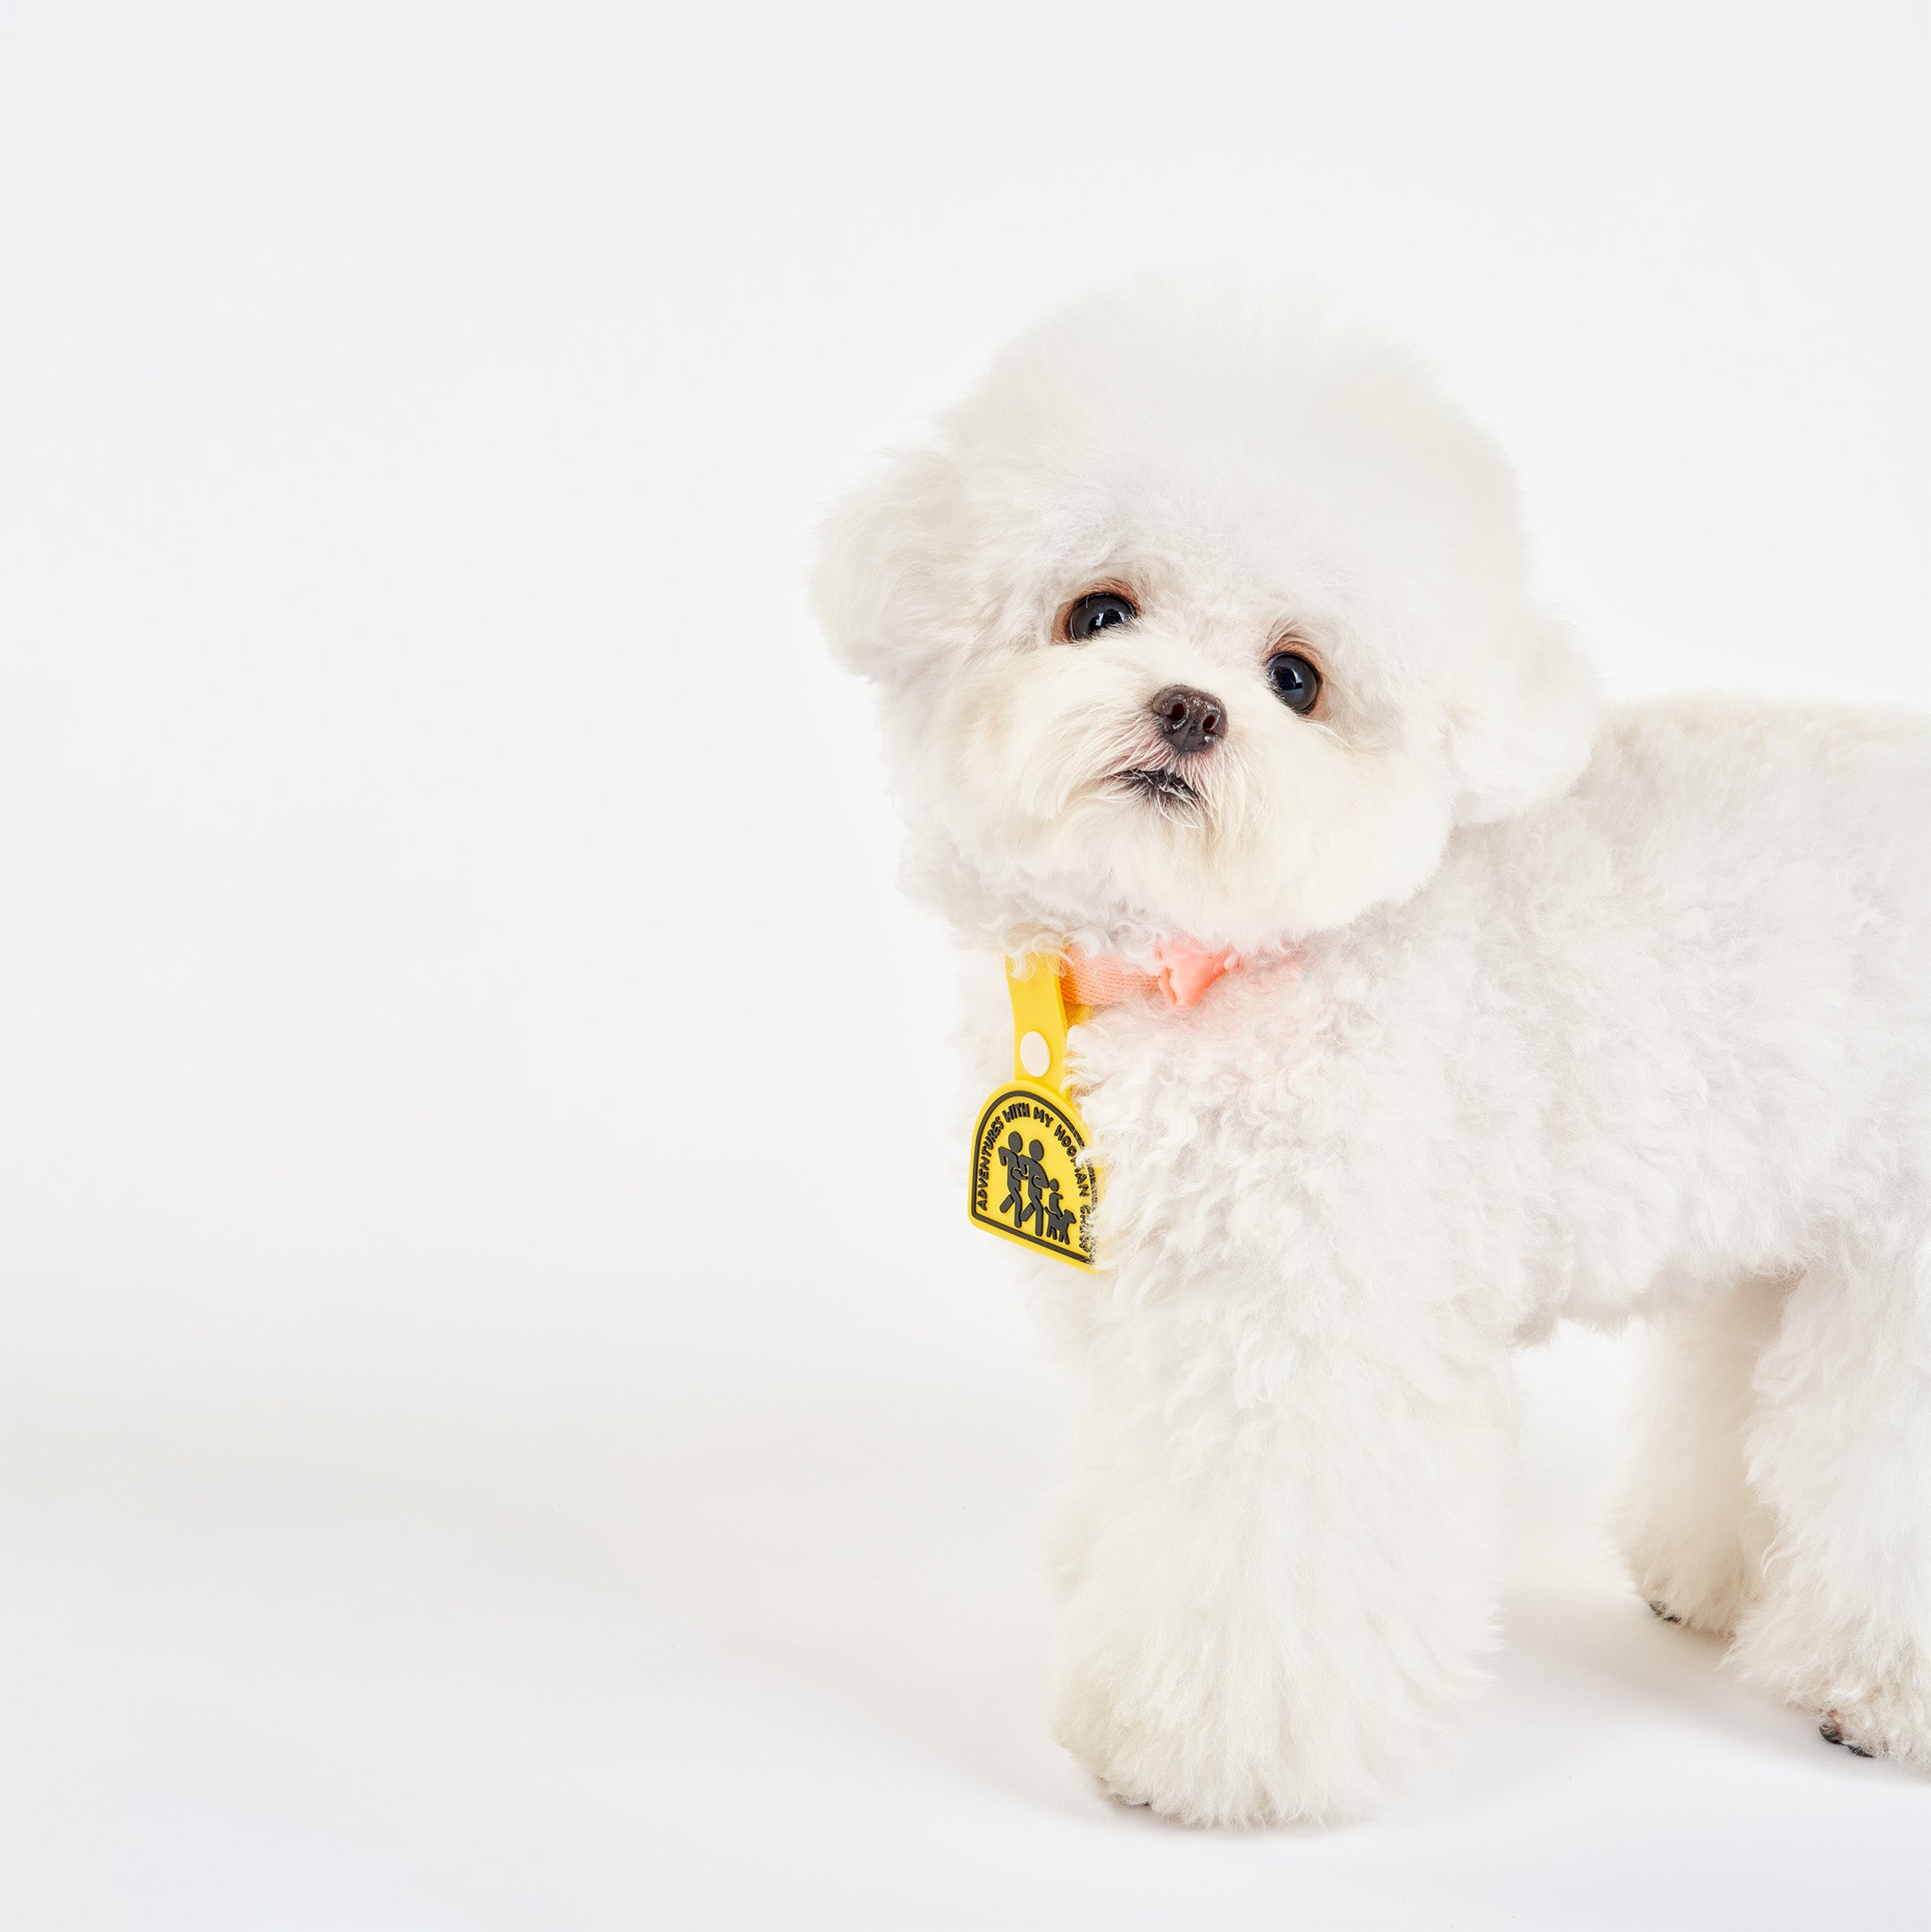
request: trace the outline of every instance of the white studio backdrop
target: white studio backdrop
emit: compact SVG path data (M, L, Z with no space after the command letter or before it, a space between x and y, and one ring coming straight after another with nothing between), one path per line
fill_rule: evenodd
M1031 1549L1058 1410L1001 1256L957 1211L947 947L892 891L896 845L864 695L828 666L801 593L813 525L831 498L1039 306L1150 261L1238 259L1322 277L1416 337L1519 461L1548 594L1577 620L1618 696L1707 685L1929 704L1927 17L1918 7L1369 4L1237 7L9 7L0 18L0 619L4 642L7 1498L11 1710L1 1748L30 1927L396 1927L1276 1921L1314 1909L1371 1924L1907 1924L1930 1788L1827 1751L1719 1677L1707 1646L1650 1626L1601 1551L1591 1499L1611 1471L1621 1349L1573 1337L1535 1357L1513 1649L1465 1743L1394 1818L1338 1835L1176 1834L1101 1806L1042 1733L1048 1616Z

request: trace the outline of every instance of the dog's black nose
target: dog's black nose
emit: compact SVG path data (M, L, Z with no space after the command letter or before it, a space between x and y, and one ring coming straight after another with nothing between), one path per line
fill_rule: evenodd
M1151 700L1151 708L1164 738L1175 751L1185 754L1209 750L1225 736L1226 713L1218 699L1194 688L1176 685L1165 688Z

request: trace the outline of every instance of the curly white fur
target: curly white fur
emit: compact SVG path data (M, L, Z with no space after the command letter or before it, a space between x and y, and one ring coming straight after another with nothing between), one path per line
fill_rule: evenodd
M1301 951L1299 971L1234 974L1190 1012L1145 999L1102 1011L1073 1036L1077 1084L1107 1182L1098 1279L1039 1263L1040 1302L1080 1371L1085 1396L1055 1541L1063 1592L1058 1731L1109 1789L1186 1820L1245 1823L1353 1815L1380 1801L1479 1685L1494 1632L1501 1506L1514 1420L1510 1350L1565 1317L1608 1326L1654 1317L1659 1363L1622 1522L1636 1582L1664 1614L1731 1634L1739 1667L1869 1751L1931 1762L1931 736L1911 717L1708 698L1598 712L1583 661L1530 595L1513 485L1501 459L1398 349L1307 294L1152 280L1075 303L1006 351L977 393L833 519L817 588L825 626L846 660L877 681L920 889L985 953L1071 945L1145 958L1162 940ZM1147 704L1168 683L1202 687L1227 708L1226 741L1184 760L1164 752ZM1056 637L1056 614L1096 584L1130 593L1139 617L1077 645ZM1284 708L1263 668L1284 638L1307 649L1326 677L1318 715ZM1176 813L1114 781L1124 766L1162 762L1185 770L1199 804Z

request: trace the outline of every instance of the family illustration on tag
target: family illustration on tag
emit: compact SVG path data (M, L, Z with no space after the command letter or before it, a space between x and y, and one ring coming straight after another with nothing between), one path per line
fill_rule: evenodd
M1008 1173L1008 1192L998 1211L1013 1214L1015 1228L1023 1230L1031 1219L1042 1237L1070 1246L1074 1211L1062 1207L1059 1183L1049 1175L1043 1162L1044 1148L1039 1139L1025 1143L1018 1131L1013 1130L998 1154Z
M1085 1226L1088 1211L1098 1202L1100 1176L1086 1162L1084 1126L1066 1097L1014 1084L993 1093L981 1111L974 1135L967 1210L974 1224L1004 1239L1033 1248L1084 1270L1097 1265Z

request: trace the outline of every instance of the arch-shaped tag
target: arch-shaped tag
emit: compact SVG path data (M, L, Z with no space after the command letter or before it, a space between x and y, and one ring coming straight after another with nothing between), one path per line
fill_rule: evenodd
M1067 1009L1057 961L1034 955L1006 966L1013 1017L1015 1061L1013 1080L995 1091L982 1106L974 1132L969 1174L969 1215L974 1226L1084 1270L1096 1267L1091 1236L1091 1217L1100 1194L1099 1171L1084 1157L1088 1142L1084 1124L1067 1088L1065 1055L1068 1025L1084 1017L1084 1008Z

